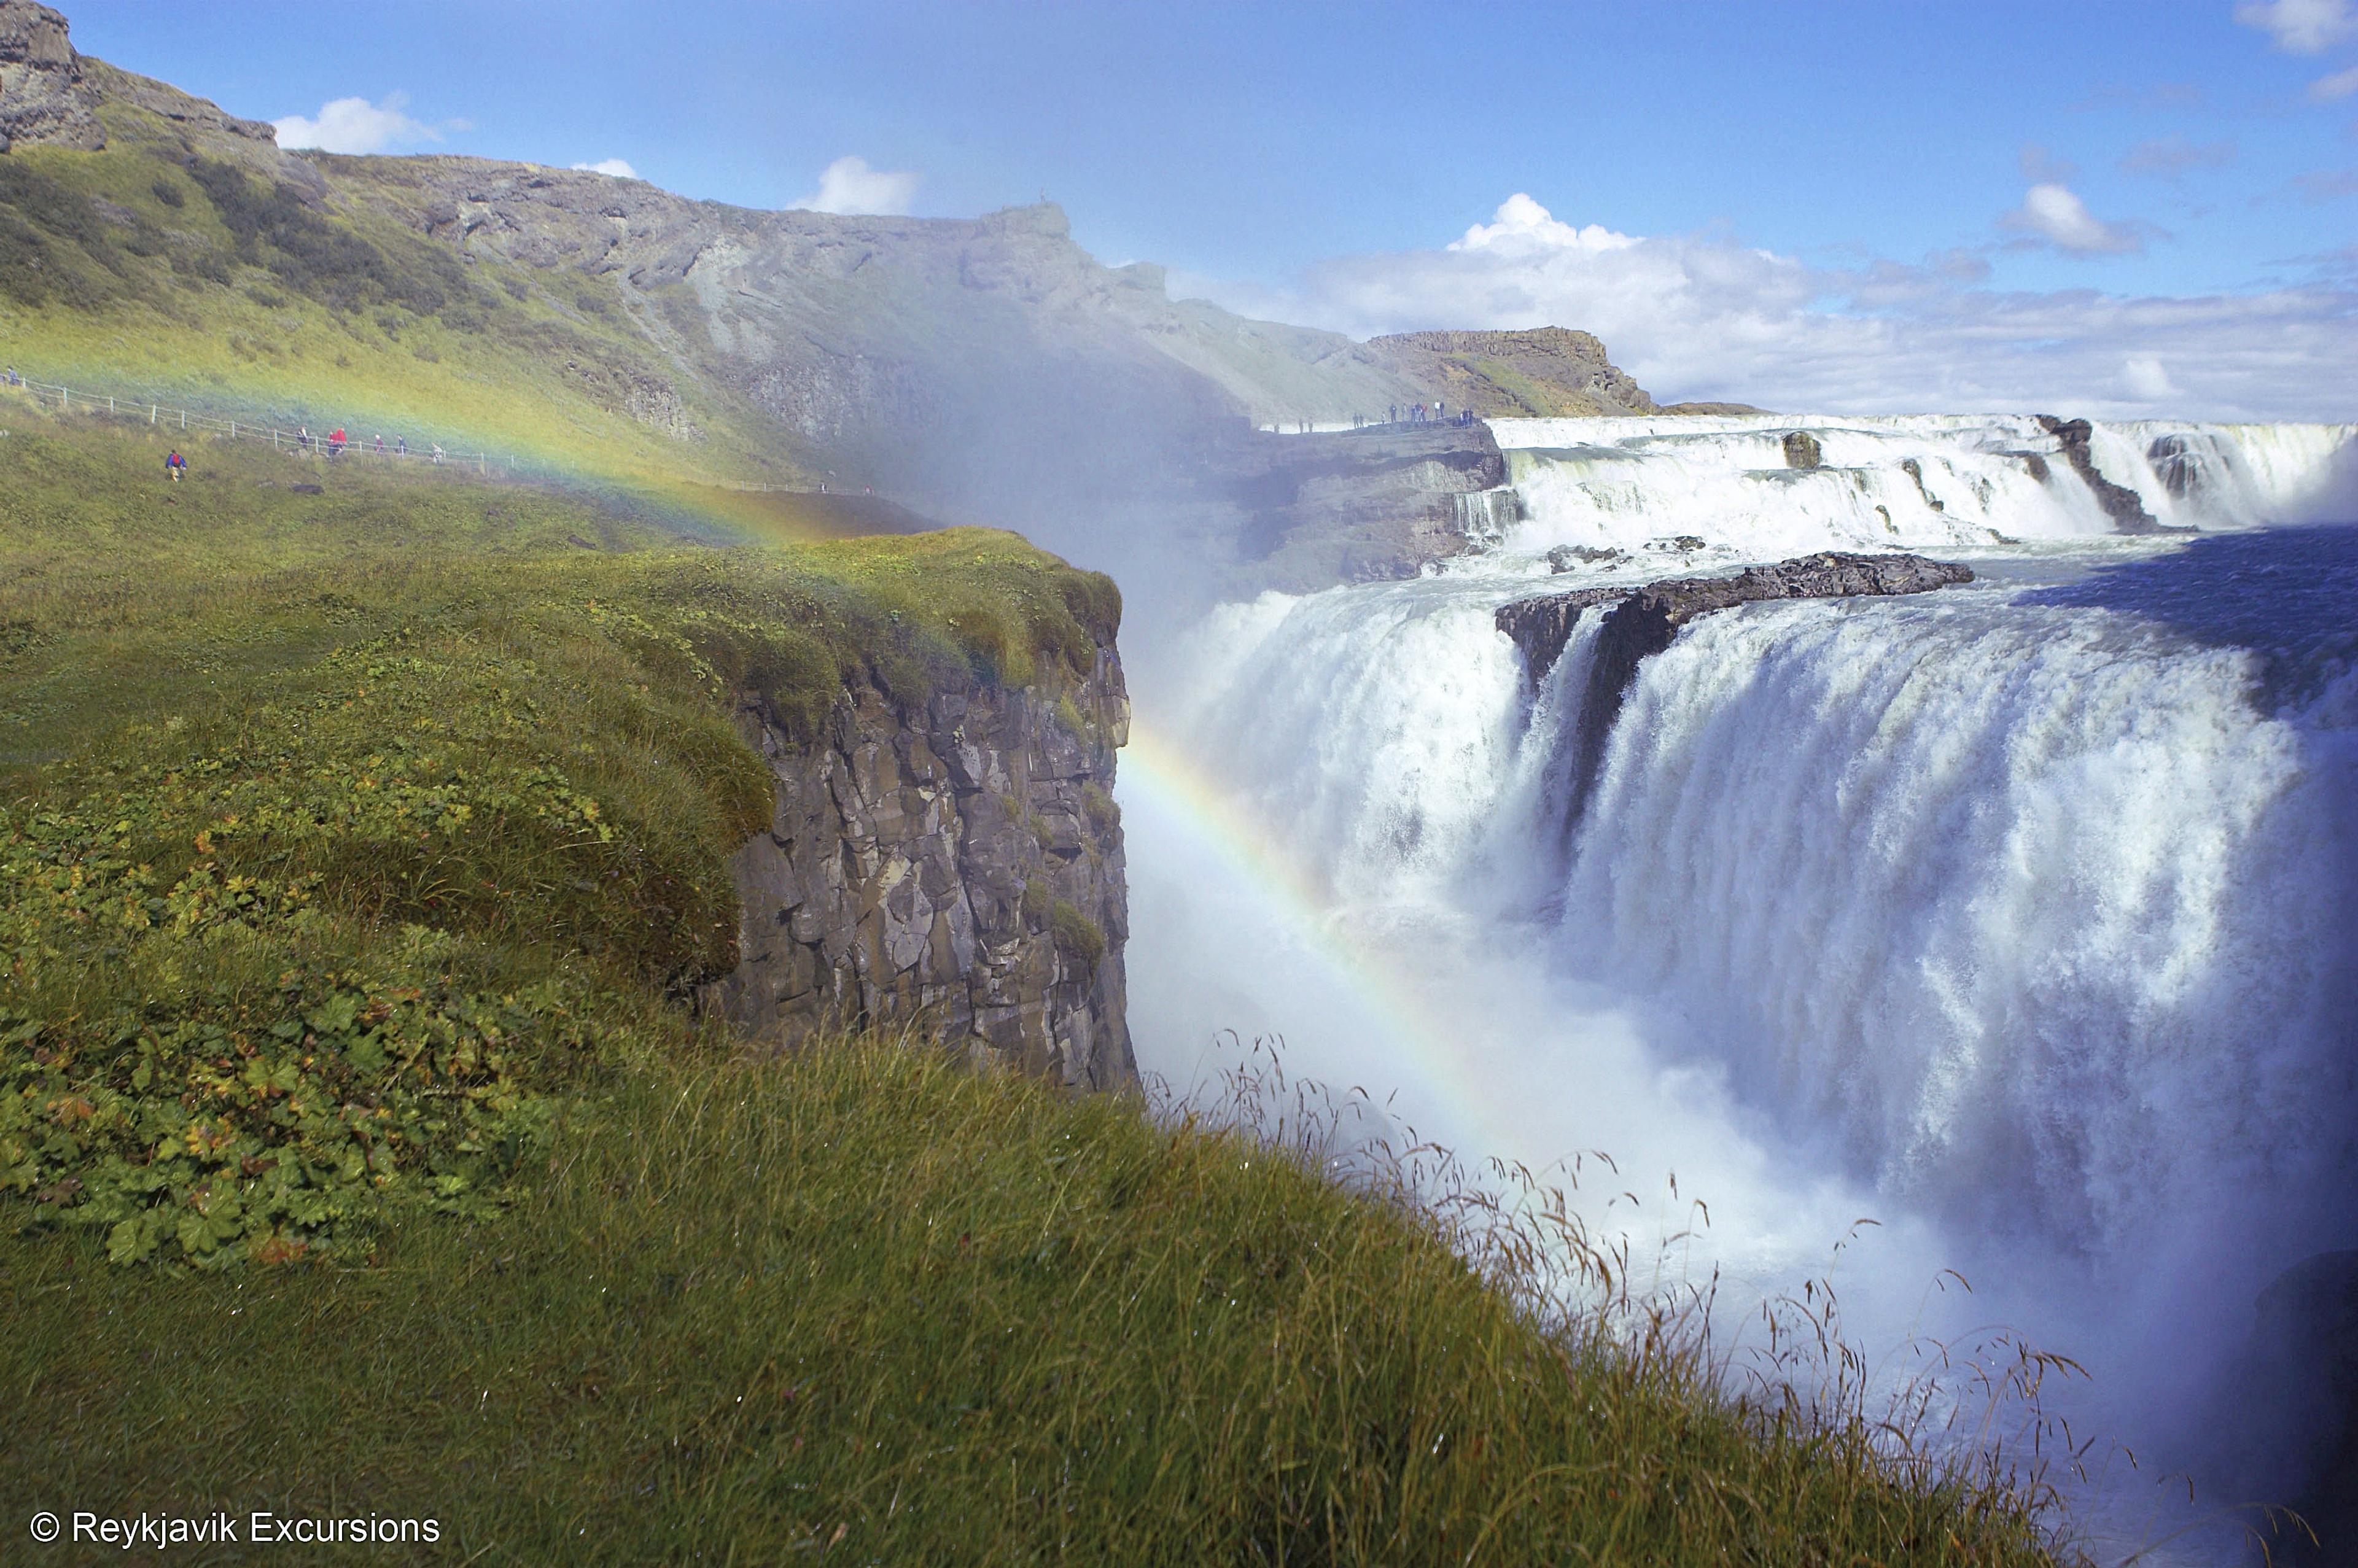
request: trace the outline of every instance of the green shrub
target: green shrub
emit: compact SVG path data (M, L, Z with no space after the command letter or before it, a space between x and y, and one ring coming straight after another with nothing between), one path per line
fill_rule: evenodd
M1100 927L1075 905L1062 898L1053 903L1050 924L1055 944L1059 950L1087 971L1094 972L1106 949L1107 940Z
M449 253L421 240L375 241L362 234L349 222L336 222L306 205L302 193L283 183L262 189L236 166L199 158L189 171L229 232L242 259L267 267L289 288L343 311L383 303L398 304L422 316L449 311L454 330L480 329L483 318L471 308L476 295Z
M113 1262L280 1262L318 1248L340 1252L406 1206L483 1217L529 1155L544 1151L557 1102L525 1085L565 1082L564 1064L594 1054L579 1002L554 985L504 996L342 973L287 971L269 990L240 995L219 986L97 1017L0 1019L0 1187L31 1200L30 1225L93 1227L104 1233ZM168 901L214 892L226 902L256 897L254 888L191 889L184 881Z

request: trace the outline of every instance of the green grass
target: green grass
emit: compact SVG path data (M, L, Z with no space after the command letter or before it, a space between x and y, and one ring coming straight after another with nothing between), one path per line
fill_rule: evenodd
M733 966L738 912L728 857L770 818L771 779L730 716L748 700L790 733L812 734L847 685L874 687L903 706L984 682L1055 683L1087 671L1120 612L1112 587L1004 535L967 531L803 546L698 547L582 497L211 443L184 483L165 482L159 435L18 407L0 460L0 1185L31 1199L30 1224L103 1230L117 1255L211 1263L362 1245L407 1206L480 1212L536 1146L558 1098L676 1044L689 1022L664 1000Z
M1081 1099L920 1049L858 1042L767 1062L685 1061L636 1074L568 1125L545 1178L497 1224L406 1227L362 1266L172 1279L106 1267L91 1246L0 1241L1 1370L20 1425L0 1463L0 1509L172 1508L436 1517L448 1533L434 1560L485 1563L790 1562L800 1550L886 1563L2045 1563L2041 1534L2003 1489L1883 1463L1861 1429L1778 1422L1716 1398L1679 1356L1635 1357L1604 1337L1544 1335L1454 1250L1435 1221L1324 1180L1249 1139L1153 1124L1121 1098Z
M1480 1205L1419 1208L1380 1166L1357 1187L1329 1178L1315 1147L1150 1118L1133 1098L1087 1098L875 1039L750 1060L681 1005L684 989L733 961L728 853L768 812L768 778L729 714L742 700L806 729L849 681L910 701L982 680L1066 687L1119 620L1112 584L983 531L726 548L686 544L622 501L207 444L185 484L163 481L159 435L0 403L0 1514L13 1531L37 1509L435 1517L449 1563L853 1560L880 1563L2039 1563L2053 1560L2034 1487L1981 1460L1915 1458L1854 1391L1825 1404L1734 1397L1679 1325L1564 1309L1533 1267L1545 1226L1494 1229ZM1043 929L1081 952L1103 935L1047 897L1025 900Z

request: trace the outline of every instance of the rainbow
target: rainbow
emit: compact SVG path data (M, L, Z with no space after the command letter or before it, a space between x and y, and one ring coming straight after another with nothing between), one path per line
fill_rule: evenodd
M1481 1135L1496 1130L1498 1119L1478 1091L1482 1079L1464 1045L1463 1029L1439 1014L1394 961L1359 944L1333 910L1326 890L1283 838L1205 773L1181 745L1149 726L1134 723L1118 771L1117 793L1128 815L1159 816L1186 836L1186 848L1209 858L1251 897L1257 912L1290 936L1332 987L1360 1002L1384 1033L1385 1054L1416 1077L1399 1086L1413 1101L1437 1108L1454 1132L1492 1148L1500 1144ZM1380 1103L1384 1085L1364 1085Z

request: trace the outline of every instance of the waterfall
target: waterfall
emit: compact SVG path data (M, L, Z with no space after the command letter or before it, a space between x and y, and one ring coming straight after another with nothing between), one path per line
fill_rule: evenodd
M1494 546L1505 544L1513 526L1523 519L1520 498L1510 486L1486 491L1454 494L1455 524L1459 534L1482 545Z
M1441 579L1263 600L1219 612L1200 635L1221 654L1185 726L1195 745L1293 844L1341 908L1442 908L1484 919L1552 922L1559 965L1579 978L1670 1003L1671 1054L1724 1069L1735 1088L1889 1196L1985 1233L2100 1256L2148 1246L2157 1215L2183 1216L2232 1190L2277 1204L2358 1121L2348 1087L2358 1043L2351 1020L2353 677L2347 658L2281 711L2264 707L2267 657L2132 613L2001 586L1916 599L1758 605L1702 619L1644 665L1611 730L1595 794L1573 823L1566 784L1585 654L1579 636L1535 693L1490 612L1515 588ZM2249 1245L2255 1269L2277 1269L2337 1238L2340 1221L2311 1204L2278 1243ZM2165 560L2137 565L2144 577L2203 574Z
M1681 1049L1725 1065L1740 1093L1828 1143L1881 1192L1984 1236L2127 1264L2231 1240L2244 1300L2300 1255L2347 1241L2350 1217L2316 1201L2357 1126L2347 941L2352 906L2350 731L2252 707L2255 659L2105 612L2024 606L1998 594L1960 595L1944 603L1784 605L1705 619L1640 669L1580 830L1562 926L1566 960L1678 1005Z
M1717 1261L1768 1290L1804 1271L1847 1218L1868 1213L1895 1227L1861 1284L1883 1349L1941 1325L1923 1291L1937 1267L1963 1268L1982 1290L1953 1322L2006 1322L2096 1372L2073 1421L2203 1476L2201 1498L2289 1495L2299 1476L2262 1389L2227 1401L2262 1288L2299 1260L2358 1238L2358 527L2256 525L2345 503L2355 427L2093 426L2085 449L2162 524L2205 532L2128 539L2031 419L1524 421L1500 428L1522 514L1495 549L1422 579L1223 606L1142 692L1204 771L1291 857L1368 973L1436 1022L1388 1056L1372 1041L1402 1005L1368 1003L1351 979L1289 991L1281 942L1237 937L1217 985L1278 1032L1316 1037L1324 1016L1353 1020L1321 1063L1342 1082L1424 1082L1422 1115L1491 1153L1540 1162L1587 1146L1615 1152L1634 1190L1670 1171L1713 1202ZM1578 580L1640 580L1729 562L1863 545L1937 545L1974 560L1983 580L1921 598L1758 603L1702 617L1641 665L1609 728L1586 799L1570 790L1595 610L1536 687L1493 620L1498 606ZM1141 1052L1167 1071L1189 1046L1145 1023ZM1142 995L1211 991L1176 968L1140 979ZM1243 903L1197 927L1251 931ZM1133 953L1153 950L1152 899Z
M1565 546L1637 553L1681 535L1763 558L1822 548L1916 548L2085 539L2114 534L2116 524L2058 438L2034 416L1994 416L1863 418L1751 416L1502 420L1492 427L1508 457L1510 482L1531 520L1511 542L1527 550ZM2101 476L2132 492L2155 524L2165 528L2224 528L2325 515L2358 499L2358 425L2216 426L2146 422L2092 426L2087 451Z

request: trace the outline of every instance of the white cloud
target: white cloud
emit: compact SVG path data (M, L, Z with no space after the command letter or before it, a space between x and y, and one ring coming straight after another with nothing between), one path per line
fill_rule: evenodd
M2123 363L2122 383L2132 396L2147 401L2162 401L2182 396L2158 356L2130 356Z
M2358 34L2358 15L2353 15L2349 0L2251 0L2235 7L2235 21L2270 33L2278 49L2293 53L2316 54Z
M1826 270L1714 233L1646 237L1558 221L1526 195L1456 242L1430 249L1333 258L1283 290L1174 278L1174 293L1199 293L1252 316L1314 323L1357 336L1438 328L1572 327L1597 333L1618 362L1660 398L1730 398L1788 410L1849 412L2036 410L2107 417L2346 418L2358 403L2358 260L2307 287L2244 296L2124 297L2083 289L2039 294L1993 291L1987 260L1971 252Z
M395 92L375 105L358 96L332 100L324 104L316 117L292 115L274 121L279 145L289 149L312 148L340 154L374 154L395 144L440 140L440 132L406 115L406 94Z
M2353 67L2320 79L2312 82L2307 91L2308 97L2314 102L2335 102L2358 94L2358 67Z
M873 169L861 157L849 156L836 159L821 174L818 190L792 203L795 207L816 211L838 214L903 215L909 211L923 176L915 171L887 171Z
M1639 242L1595 224L1577 229L1554 219L1549 211L1527 194L1518 192L1497 209L1492 224L1470 226L1464 237L1446 247L1453 251L1496 250L1504 253L1541 254L1552 250L1570 250L1592 254L1630 248Z
M605 159L592 163L575 163L569 167L576 171L593 172L619 178L635 179L640 178L633 166L625 160L618 157Z
M2127 254L2142 250L2146 240L2138 225L2108 223L2091 213L2081 198L2067 187L2054 182L2033 185L2026 193L2022 206L2001 220L2003 226L2036 236L2067 253L2084 256Z

